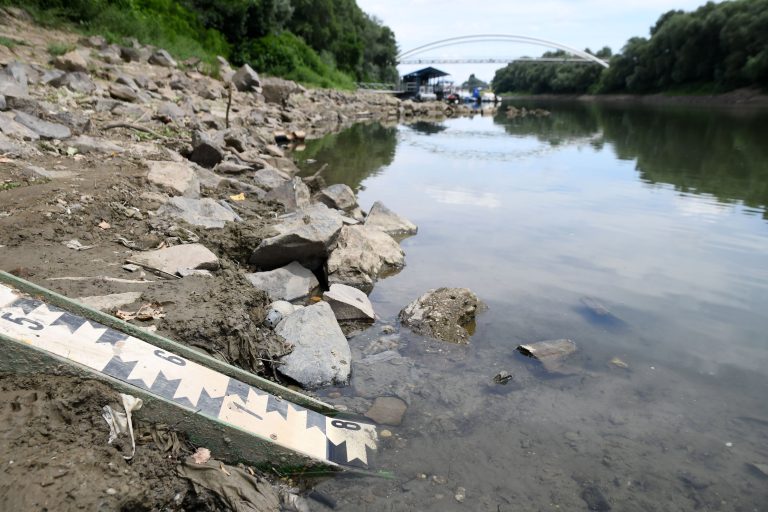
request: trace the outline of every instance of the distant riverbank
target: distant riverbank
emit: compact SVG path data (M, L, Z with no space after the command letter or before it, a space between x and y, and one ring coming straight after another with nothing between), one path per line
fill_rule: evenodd
M648 105L691 105L714 106L730 106L768 107L768 95L757 89L739 89L728 93L711 95L675 95L662 93L645 95L621 94L602 94L598 95L584 94L554 94L526 95L504 94L500 96L505 100L535 100L558 101L573 101L628 104L634 103Z

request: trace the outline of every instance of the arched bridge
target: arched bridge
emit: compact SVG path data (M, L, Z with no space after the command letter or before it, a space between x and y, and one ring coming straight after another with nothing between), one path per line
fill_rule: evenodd
M503 62L591 62L607 68L609 64L603 60L589 53L552 41L527 36L503 34L479 34L453 37L432 42L400 53L396 58L398 64L456 63ZM420 54L441 48L481 42L504 42L535 45L564 51L576 58L564 59L551 58L535 59L474 59L414 58Z

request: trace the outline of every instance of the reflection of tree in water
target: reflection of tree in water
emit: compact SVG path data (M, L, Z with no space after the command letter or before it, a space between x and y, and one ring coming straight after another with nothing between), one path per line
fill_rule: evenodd
M422 121L411 123L406 125L406 126L420 133L430 135L439 133L446 130L448 127L441 123Z
M357 124L339 133L330 135L314 141L308 141L305 151L294 153L303 175L311 175L324 164L329 164L322 174L328 184L345 183L357 191L362 181L368 177L377 175L382 168L390 164L394 158L397 140L397 127L385 127L379 124ZM316 160L315 164L309 165L306 160Z
M508 119L503 111L498 114L493 121L504 126L506 132L515 135L533 136L552 145L558 145L581 142L590 137L593 145L600 148L604 142L611 144L618 158L637 161L636 166L642 180L651 183L667 183L684 192L712 194L723 202L742 201L745 205L763 210L763 216L768 219L768 144L768 116L755 114L683 109L668 109L558 103L543 107L552 109L551 117L531 117Z

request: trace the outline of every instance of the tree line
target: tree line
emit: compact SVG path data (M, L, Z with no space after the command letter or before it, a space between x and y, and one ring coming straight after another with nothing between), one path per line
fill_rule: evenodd
M768 88L768 0L734 0L720 3L710 2L691 12L672 10L663 14L650 30L650 37L636 37L629 39L619 54L613 55L607 47L594 54L609 61L610 67L606 69L591 65L567 63L553 64L512 63L496 72L492 85L497 92L556 93L619 93L690 92L722 92L749 86ZM547 52L543 56L564 57L564 52Z

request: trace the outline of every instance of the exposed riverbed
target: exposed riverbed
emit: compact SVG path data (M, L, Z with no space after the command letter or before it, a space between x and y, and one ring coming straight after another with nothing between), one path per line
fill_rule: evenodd
M351 340L355 365L351 387L328 391L327 400L364 413L374 396L396 395L410 404L401 426L381 426L392 432L379 456L379 465L395 472L395 480L337 479L321 482L317 488L337 499L342 510L744 510L766 510L768 479L750 464L768 464L768 381L765 370L768 359L768 221L767 116L748 112L634 108L556 104L550 117L507 119L502 110L494 115L400 126L363 125L309 144L299 156L308 175L327 162L326 182L353 186L364 209L377 199L419 225L419 234L403 241L407 265L401 273L378 282L371 296L381 321ZM397 311L428 289L443 286L470 287L487 305L468 347L425 340L396 325ZM570 376L552 377L513 350L519 343L570 337L577 345ZM514 377L505 385L495 384L492 377L503 370ZM595 304L609 311L596 314Z

